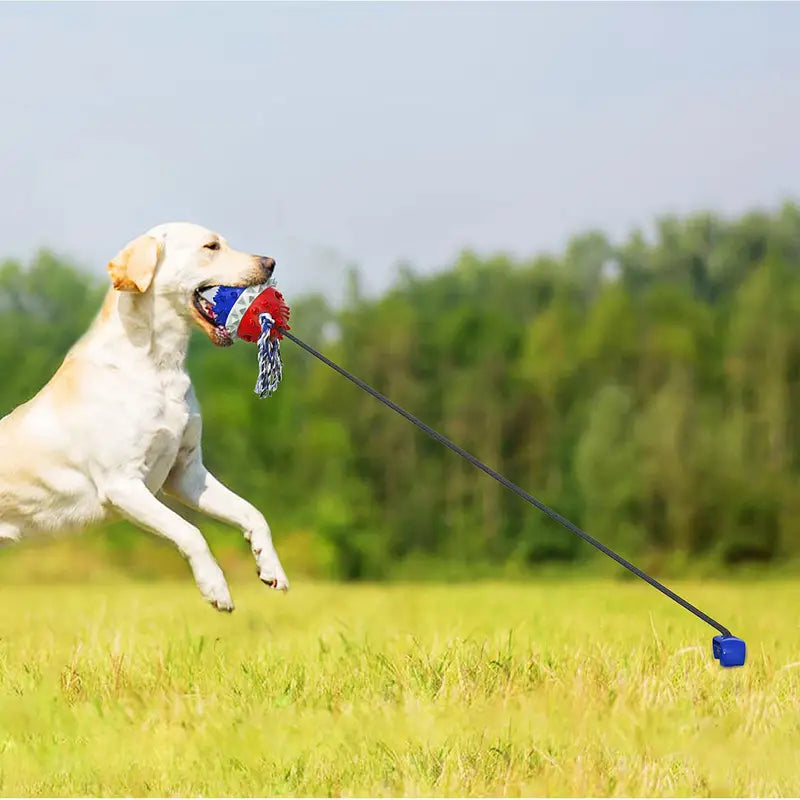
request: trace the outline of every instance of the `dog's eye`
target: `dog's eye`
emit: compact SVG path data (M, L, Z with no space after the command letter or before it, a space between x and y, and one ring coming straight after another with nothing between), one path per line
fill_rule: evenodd
M215 242L211 242L204 245L204 249L208 249L214 251L216 251L220 249L220 243L217 241L213 241Z

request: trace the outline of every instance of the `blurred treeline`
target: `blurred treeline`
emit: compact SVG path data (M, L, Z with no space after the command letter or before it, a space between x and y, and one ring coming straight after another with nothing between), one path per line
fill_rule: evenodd
M653 568L684 563L691 557L712 565L784 561L800 553L800 208L789 203L774 213L753 212L733 221L711 214L658 220L651 235L636 233L618 246L596 231L573 239L562 255L521 260L464 253L449 270L425 278L404 267L391 290L376 299L361 294L357 271L350 274L343 307L334 309L323 296L291 297L293 331L611 546ZM259 401L253 393L257 354L251 344L216 350L198 333L191 346L190 367L204 411L206 463L222 480L258 505L270 520L279 548L308 571L346 578L376 578L438 570L467 576L479 567L522 569L543 562L570 562L597 558L588 547L291 344L284 341L285 380L274 398ZM99 308L106 282L44 252L30 266L5 261L0 269L0 415L41 388ZM116 526L104 535L109 550L152 548L149 537Z

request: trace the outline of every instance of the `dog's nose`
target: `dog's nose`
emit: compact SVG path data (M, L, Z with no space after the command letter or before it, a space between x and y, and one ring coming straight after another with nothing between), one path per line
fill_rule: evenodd
M259 259L259 264L265 274L266 278L270 278L274 271L276 266L276 262L273 258L260 256Z

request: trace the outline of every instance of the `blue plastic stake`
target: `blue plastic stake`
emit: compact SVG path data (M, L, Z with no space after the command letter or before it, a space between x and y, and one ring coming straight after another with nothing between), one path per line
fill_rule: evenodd
M744 665L746 656L746 645L743 639L733 636L726 636L718 635L713 638L713 654L714 658L719 660L721 666L730 668Z

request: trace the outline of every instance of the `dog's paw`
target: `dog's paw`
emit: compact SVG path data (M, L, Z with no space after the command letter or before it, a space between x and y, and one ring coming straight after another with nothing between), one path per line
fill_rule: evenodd
M203 596L213 607L219 611L229 613L233 611L235 607L227 584L220 569L218 576L210 576L197 582Z
M228 613L232 613L235 609L232 599L229 597L226 599L219 600L217 599L211 601L211 605L218 611Z
M290 586L288 579L281 569L278 574L276 574L270 571L260 571L259 574L260 579L263 583L271 588L281 591L285 593L289 590Z
M284 574L282 577L267 576L260 574L259 576L261 581L271 588L284 592L288 592L290 585L288 579Z
M258 560L258 571L259 579L268 586L277 590L284 592L289 591L289 582L281 566L276 554L271 554L266 557L262 555Z

